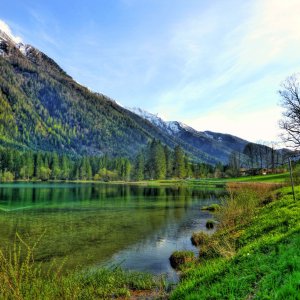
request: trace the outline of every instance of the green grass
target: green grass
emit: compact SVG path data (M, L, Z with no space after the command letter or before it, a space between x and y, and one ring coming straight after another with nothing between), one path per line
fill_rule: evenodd
M171 299L300 299L300 187L296 187L296 196L298 200L294 202L289 188L281 188L282 197L266 206L257 208L255 213L245 224L224 230L218 234L232 239L236 248L234 255L229 258L218 256L202 259L195 265L186 270L180 283L171 295Z
M225 184L229 182L250 182L279 183L284 183L288 181L289 181L289 174L287 171L286 173L276 174L264 175L246 176L231 178L211 178L195 180L188 180L187 182L194 185L199 184L212 184L210 185L217 184Z
M289 180L289 173L283 173L279 174L261 175L251 176L247 176L243 177L235 178L230 179L229 181L246 182L264 182L279 183L283 183Z
M43 299L47 300L66 299L80 299L84 300L95 299L109 299L122 297L128 298L133 293L137 291L141 294L150 294L161 297L165 297L165 281L163 277L155 277L149 274L139 272L125 271L118 267L88 269L86 270L64 274L61 273L63 264L53 264L46 270L42 270L41 266L34 261L34 250L37 245L37 243L30 247L17 233L17 238L12 249L0 249L0 299L6 300L10 299L27 300Z

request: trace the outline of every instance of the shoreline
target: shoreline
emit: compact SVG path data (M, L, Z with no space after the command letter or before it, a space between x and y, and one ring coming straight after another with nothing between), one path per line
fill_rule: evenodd
M231 294L236 299L251 299L255 296L261 299L270 298L275 299L298 299L299 286L297 284L298 273L300 269L299 263L300 255L300 201L292 198L289 187L278 188L274 185L274 190L267 193L262 189L270 189L269 185L261 186L255 184L252 191L242 187L240 196L236 191L230 196L228 201L218 214L221 225L212 237L199 236L199 257L193 262L182 266L183 277L170 296L170 299L183 299L187 297L193 299L227 299ZM250 211L247 203L237 203L238 199L252 199L255 193L261 198ZM300 198L300 185L296 189L297 198ZM279 273L282 280L277 280Z

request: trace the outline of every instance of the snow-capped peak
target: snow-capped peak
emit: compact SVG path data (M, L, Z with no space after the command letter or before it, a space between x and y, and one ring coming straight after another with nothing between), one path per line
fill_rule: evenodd
M195 133L199 133L196 130L185 124L181 122L175 121L164 121L160 116L159 118L158 114L153 114L146 111L142 109L137 107L132 107L134 108L126 108L129 110L143 118L149 121L153 124L157 126L161 129L168 132L170 135L176 134L181 131L184 130Z
M29 45L23 43L21 38L13 34L9 26L2 20L0 20L0 45L1 46L1 44L8 45L6 44L11 44L21 51L21 53L25 56L27 56L28 52L33 48ZM5 46L0 48L0 55L5 55Z
M127 109L152 123L153 124L161 128L162 129L166 129L166 124L164 120L157 115L159 114L153 114L146 111L140 108L136 107L131 108L127 107L125 108Z
M19 37L14 35L11 30L8 24L4 22L4 21L0 19L0 38L4 39L6 41L10 41L14 43L15 44L22 43L22 39Z

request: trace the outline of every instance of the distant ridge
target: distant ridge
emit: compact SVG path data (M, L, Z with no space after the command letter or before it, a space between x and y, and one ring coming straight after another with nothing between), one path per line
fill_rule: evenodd
M228 159L229 155L233 152L243 152L244 148L249 142L245 140L229 134L225 134L208 131L201 132L196 130L189 126L181 122L175 121L165 121L157 115L148 112L140 108L128 108L128 109L154 124L174 138L193 146L206 154L206 155L218 158L218 160L225 164L228 163Z

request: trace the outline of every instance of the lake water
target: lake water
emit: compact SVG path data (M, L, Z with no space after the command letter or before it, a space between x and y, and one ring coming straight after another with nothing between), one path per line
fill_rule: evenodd
M64 262L64 270L71 270L75 268L94 267L105 265L119 265L126 269L146 271L156 274L167 274L170 281L176 281L177 276L169 263L169 257L173 251L187 249L197 252L196 248L191 245L190 238L193 232L201 230L206 231L205 224L211 216L209 212L201 211L201 207L213 202L217 202L220 195L217 191L180 187L161 187L155 188L138 186L99 184L25 184L0 184L0 242L1 248L11 244L14 240L16 231L27 242L32 245L40 239L35 252L36 261L41 261L45 266L54 260L58 263Z

